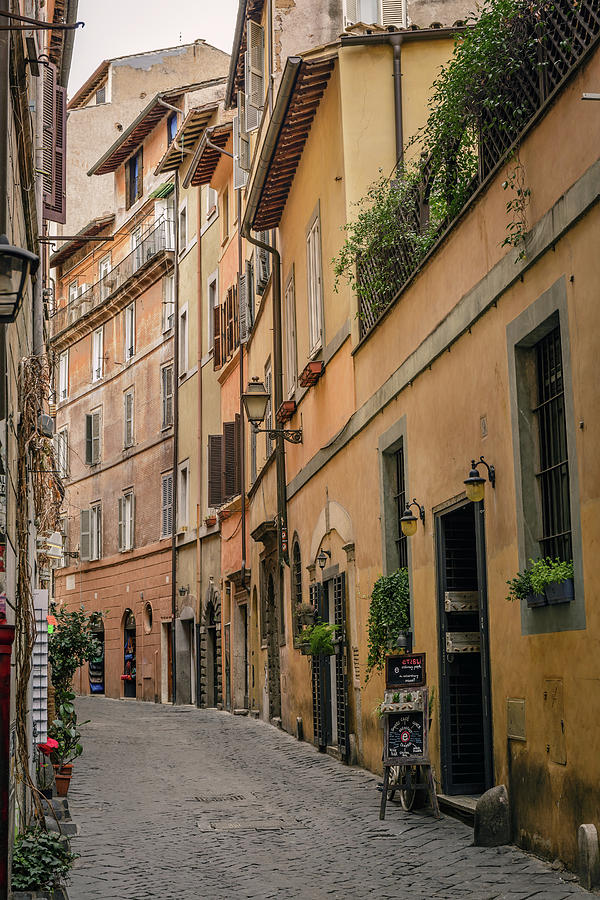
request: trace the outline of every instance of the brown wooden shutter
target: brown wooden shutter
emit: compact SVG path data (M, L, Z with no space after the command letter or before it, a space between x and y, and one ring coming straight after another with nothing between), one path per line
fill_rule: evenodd
M222 450L222 446L223 442L222 435L209 435L208 440L208 506L214 508L219 507L223 502Z
M213 354L213 361L214 369L219 369L222 365L222 349L221 320L220 316L221 312L219 304L213 310L213 331L214 335L213 340L213 345L214 349Z
M93 462L93 439L92 416L93 415L87 414L85 418L86 420L86 434L85 438L86 442L86 464L90 466Z
M223 464L222 468L224 475L224 499L228 500L235 496L238 491L236 491L236 459L239 455L236 451L236 427L235 422L227 422L223 424Z
M44 124L43 152L44 160L43 218L62 224L66 224L66 150L67 128L67 93L65 88L57 85L57 72L55 66L47 66L55 70L46 76L44 86L43 116Z

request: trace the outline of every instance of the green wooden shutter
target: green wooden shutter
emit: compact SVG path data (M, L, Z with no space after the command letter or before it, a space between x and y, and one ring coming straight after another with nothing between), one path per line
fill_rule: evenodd
M90 545L91 511L89 510L81 510L80 517L80 559L87 562L90 558Z

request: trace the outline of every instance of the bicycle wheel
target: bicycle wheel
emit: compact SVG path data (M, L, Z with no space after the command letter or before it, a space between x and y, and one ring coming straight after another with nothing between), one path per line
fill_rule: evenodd
M402 808L406 811L411 811L414 806L417 793L417 788L420 778L420 767L417 765L402 766L401 780L406 786L400 789L400 797Z
M390 767L387 797L388 800L393 800L397 790L401 777L401 767L397 766Z

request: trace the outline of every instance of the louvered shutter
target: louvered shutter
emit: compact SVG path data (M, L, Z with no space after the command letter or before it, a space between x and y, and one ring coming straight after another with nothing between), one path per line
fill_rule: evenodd
M238 125L239 131L239 166L245 172L249 172L250 168L250 143L246 129L246 102L245 95L241 90L237 94Z
M384 27L389 26L395 26L401 28L406 27L406 0L381 0L381 7L382 19L381 23Z
M338 748L342 758L347 759L349 754L348 699L347 666L346 631L346 595L345 572L333 578L333 593L334 621L338 628L335 636L341 640L340 652L335 655L336 681L335 686Z
M57 84L57 68L52 63L44 66L43 105L43 170L42 174L43 192L43 203L42 214L44 218L61 224L66 223L66 89Z
M360 21L359 4L359 0L345 0L344 7L344 18L346 26L355 24Z
M223 440L222 444L223 452L223 457L222 470L224 474L224 499L228 500L236 495L236 475L235 471L236 463L236 433L235 422L227 422L223 424Z
M135 495L133 492L131 495L131 511L130 522L129 545L129 549L133 549L135 545L135 522L136 500Z
M99 462L100 458L100 412L96 412L91 415L92 421L92 428L91 432L92 438L92 463L94 464Z
M244 188L247 182L247 172L243 170L240 164L241 145L240 122L239 115L235 115L233 121L233 184L235 191Z
M246 343L249 331L248 319L247 284L247 276L244 274L239 274L239 281L238 295L239 299L239 339L241 344Z
M82 510L80 514L80 559L84 561L90 560L90 552L91 548L90 543L91 515L91 510Z
M248 134L258 129L261 117L261 110L251 104L248 94L250 78L249 63L249 54L248 50L244 54L244 78L246 91L244 104L245 112L245 132Z
M86 449L86 464L90 466L93 462L93 428L92 423L93 415L87 414L85 418L86 422L86 433L85 437Z
M222 435L209 435L208 440L208 506L214 508L219 507L223 501L223 487L222 448L223 440Z
M162 477L162 513L161 536L164 538L172 535L172 512L173 490L173 478L172 473Z
M270 272L270 262L268 250L256 246L255 261L256 289L257 293L262 295L268 283ZM268 232L258 232L258 239L263 243L268 244Z
M129 392L125 394L125 446L130 447L133 443L133 393Z
M118 498L118 547L119 551L123 551L125 548L124 525L124 498Z
M213 308L213 363L214 369L219 369L222 364L222 347L221 324L221 307L218 305Z
M248 18L247 23L248 76L248 81L246 85L247 102L258 110L262 110L264 103L264 30L262 26Z
M254 270L252 260L246 260L245 268L246 288L246 296L247 322L246 326L247 330L247 335L249 336L253 326L254 320Z
M241 424L240 415L236 412L234 423L234 495L237 495L241 493L241 455L243 451L241 444Z

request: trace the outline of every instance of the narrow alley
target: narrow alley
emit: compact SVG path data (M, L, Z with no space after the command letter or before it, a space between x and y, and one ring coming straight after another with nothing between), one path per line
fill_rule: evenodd
M439 823L426 814L406 813L390 802L385 822L379 822L378 778L358 768L350 768L265 723L217 711L84 697L77 702L81 721L91 720L83 729L85 749L69 792L70 809L81 834L72 843L79 856L69 890L70 900L193 900L219 900L223 898L397 898L501 898L554 900L586 894L552 867L512 847L489 849L472 847L472 829L446 816Z

